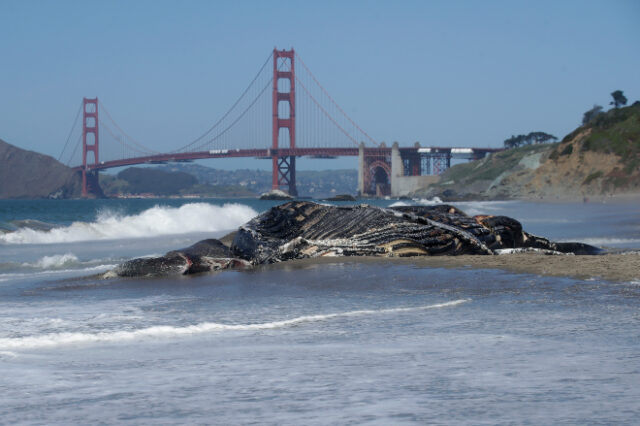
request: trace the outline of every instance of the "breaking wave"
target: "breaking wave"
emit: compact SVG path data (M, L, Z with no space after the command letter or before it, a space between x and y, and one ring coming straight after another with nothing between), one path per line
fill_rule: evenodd
M179 327L173 326L154 326L137 330L117 331L91 333L71 332L54 333L41 335L12 338L0 338L0 350L11 350L44 348L72 344L103 343L114 343L149 338L175 337L200 334L221 331L257 331L289 327L304 323L323 321L339 318L343 318L381 314L408 312L456 306L469 301L471 299L461 299L437 304L414 307L397 308L374 310L358 310L339 313L311 315L302 316L291 319L270 322L250 324L225 324L208 322Z
M205 231L209 232L235 228L259 214L249 206L238 204L226 204L222 206L218 206L205 203L189 203L179 207L155 206L135 215L123 215L110 211L104 211L98 214L95 222L75 222L69 226L42 231L26 228L21 228L15 231L0 235L0 243L11 244L43 244L144 237Z
M436 196L431 199L414 199L410 201L399 201L392 203L389 207L412 206L416 205L423 206L429 206L441 204L444 202L438 197Z
M80 263L79 258L72 253L68 253L60 255L44 256L37 261L33 263L26 263L22 265L27 266L31 266L36 268L47 269L57 269L70 266L77 265Z

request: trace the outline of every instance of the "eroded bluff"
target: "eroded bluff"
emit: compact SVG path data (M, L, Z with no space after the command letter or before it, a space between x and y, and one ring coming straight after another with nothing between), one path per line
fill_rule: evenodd
M579 243L556 243L523 231L522 226L517 220L504 216L469 216L455 207L447 205L380 208L367 205L347 206L333 206L304 201L294 201L277 206L259 215L221 240L210 239L201 241L187 248L172 251L161 257L135 259L121 264L107 276L136 276L188 274L232 268L240 268L289 260L325 256L412 256L476 254L481 255L497 254L506 249L536 249L551 253L595 254L599 252L598 248Z

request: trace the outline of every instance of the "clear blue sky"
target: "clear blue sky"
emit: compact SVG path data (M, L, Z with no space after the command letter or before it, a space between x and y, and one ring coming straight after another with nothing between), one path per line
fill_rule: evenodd
M58 157L82 97L99 96L119 124L135 138L160 150L169 150L203 132L236 100L274 46L285 49L293 46L338 103L376 140L409 144L462 146L469 145L499 147L509 135L539 130L561 137L579 125L583 112L596 103L607 107L612 90L622 89L631 103L640 99L640 1L321 1L19 1L0 0L0 138L17 146ZM302 161L301 168L355 167L354 158L332 162ZM271 163L252 160L235 161L229 167L269 168ZM225 168L224 161L208 161L207 166Z

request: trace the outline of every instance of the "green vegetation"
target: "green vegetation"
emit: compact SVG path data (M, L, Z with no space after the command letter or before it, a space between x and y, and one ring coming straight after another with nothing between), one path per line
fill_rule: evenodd
M255 195L270 191L272 183L272 174L270 170L252 170L248 169L228 170L217 169L192 163L174 164L159 166L159 169L167 171L180 171L188 173L196 178L199 183L215 185L222 187L240 185ZM328 170L318 171L298 169L296 177L298 193L302 196L311 196L315 198L323 198L338 194L350 194L355 192L357 187L357 170L353 169L339 170Z
M560 155L565 156L563 155L568 155L572 154L573 150L573 145L569 144L564 148L560 154Z
M199 184L194 176L180 171L166 171L156 168L129 168L113 176L104 174L100 175L100 183L107 195L132 194L151 194L163 196L172 195L195 195L217 197L246 197L255 196L255 193L240 185L221 185Z
M531 132L526 135L520 134L522 135L512 136L504 141L505 148L514 148L523 146L527 145L548 143L548 142L557 140L558 138L550 134L543 132Z
M447 181L452 181L456 183L473 182L480 180L490 181L495 179L505 172L514 169L525 156L545 151L549 149L549 145L530 145L522 147L503 151L491 155L485 159L468 163L456 165L447 170L442 176L441 182L445 185Z
M611 94L612 98L613 96L613 101L610 102L610 105L613 105L616 109L627 104L627 99L624 95L622 90L617 90L613 92Z
M627 101L621 91L612 92L614 108L604 112L602 107L597 105L584 113L582 125L563 138L562 142L554 144L539 144L543 132L533 132L528 135L513 136L505 141L505 147L514 147L480 160L452 167L443 173L439 184L431 185L425 192L426 196L451 193L455 197L569 197L581 190L580 186L601 183L598 187L581 189L604 193L640 190L640 100L628 107L624 107ZM573 156L575 161L557 161L566 156ZM557 162L553 165L545 164L548 159ZM544 167L536 168L539 163Z
M271 172L264 170L221 170L195 164L174 164L147 168L129 168L115 175L100 174L100 184L106 194L112 196L124 194L151 194L163 196L172 195L196 195L208 197L253 197L271 189ZM312 196L316 198L324 198L340 193L354 193L357 187L357 170L327 170L325 171L298 171L297 176L297 189L302 196Z
M623 108L613 109L599 115L588 125L591 129L591 134L584 140L582 150L589 151L600 152L610 154L615 154L621 157L624 164L633 170L633 164L637 165L640 160L640 105L635 104L632 106Z
M593 108L592 108L584 113L583 116L582 124L585 125L589 124L592 120L600 114L603 113L603 107L599 105L594 105Z
M603 176L603 172L601 171L597 171L588 175L583 182L583 185L588 185L594 180Z
M129 168L117 174L117 179L126 181L130 192L138 194L143 193L150 193L158 195L170 195L178 193L182 190L188 189L197 183L196 178L184 172L176 172L172 173L166 172L152 168Z

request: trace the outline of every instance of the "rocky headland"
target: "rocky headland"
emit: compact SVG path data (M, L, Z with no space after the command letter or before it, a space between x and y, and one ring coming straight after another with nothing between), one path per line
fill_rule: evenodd
M630 107L616 108L598 115L591 121L575 130L558 143L527 146L505 150L480 160L452 167L443 174L439 183L422 190L413 195L424 197L438 196L445 200L484 199L570 200L597 199L626 194L640 194L640 104L636 103Z
M52 157L31 151L23 150L0 139L0 199L5 198L68 198L79 197L81 190L81 176Z

